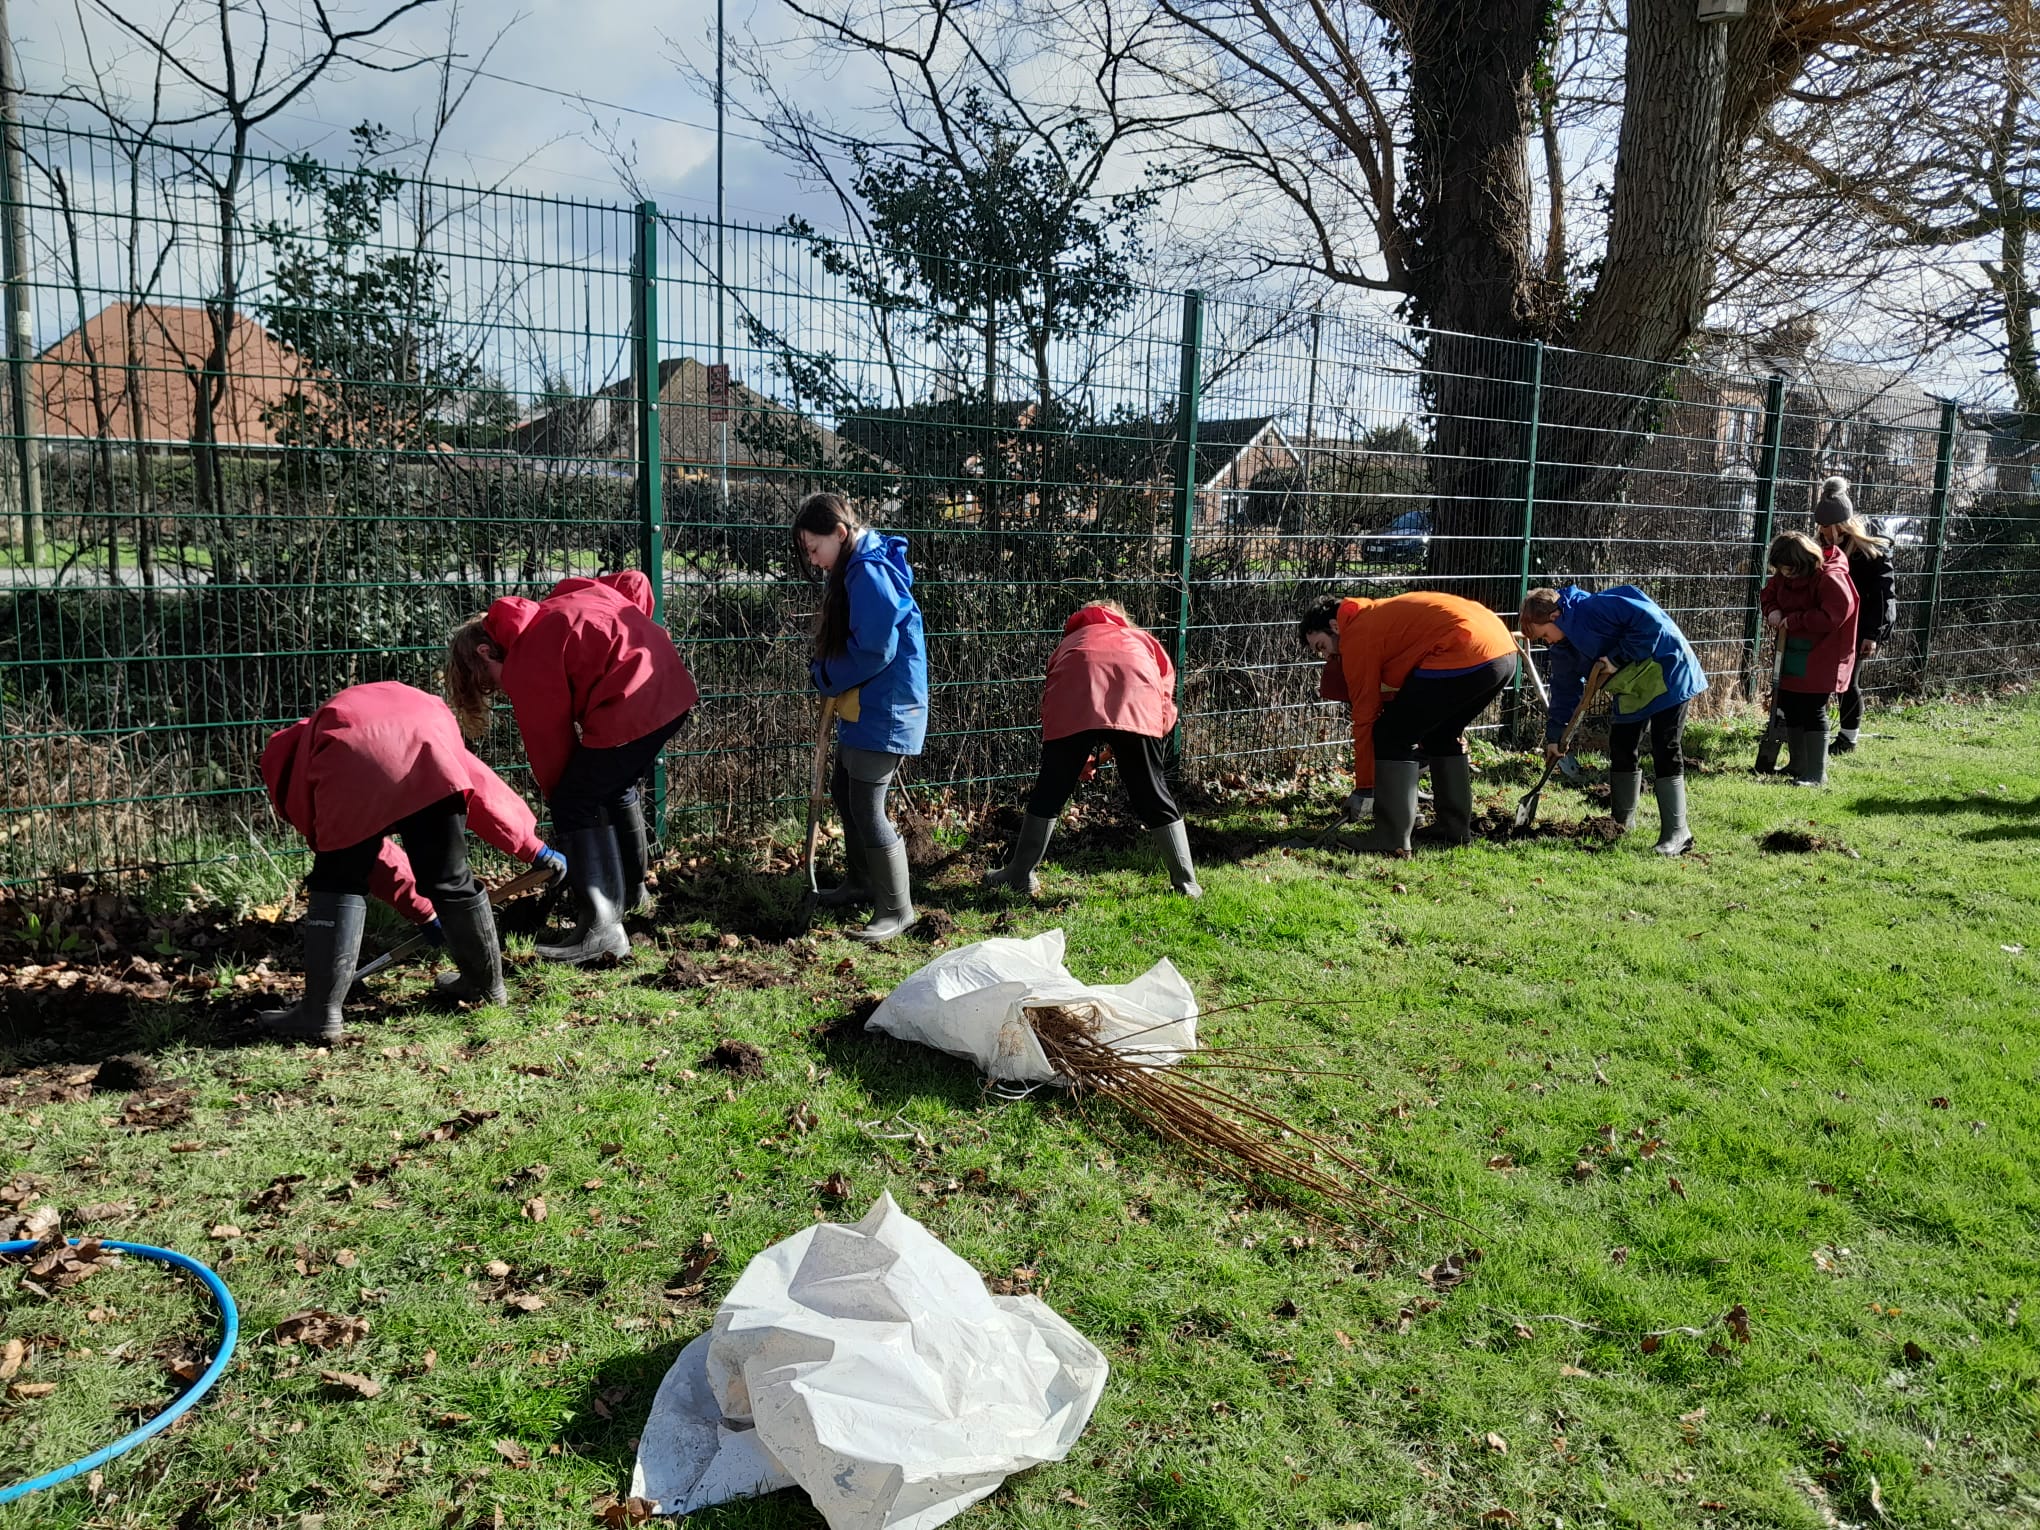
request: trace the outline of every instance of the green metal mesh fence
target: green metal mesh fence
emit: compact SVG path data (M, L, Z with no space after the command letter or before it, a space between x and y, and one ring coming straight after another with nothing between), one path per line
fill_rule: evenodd
M1065 617L1087 598L1115 596L1180 656L1185 770L1274 770L1341 757L1346 729L1293 638L1297 612L1316 595L1446 587L1509 612L1535 583L1641 583L1694 637L1721 703L1754 690L1755 596L1769 531L1808 525L1813 485L1834 471L1854 480L1859 511L1895 541L1903 619L1865 679L1872 693L1979 687L2031 673L2040 650L2040 421L1955 411L1890 372L1787 359L1739 368L1650 364L1158 290L1117 289L1072 321L1037 275L922 261L907 278L874 250L612 205L411 182L358 165L249 160L47 129L31 132L27 204L36 346L7 368L27 407L0 452L0 881L147 872L280 843L253 766L265 737L347 684L392 678L435 689L446 631L501 593L541 594L563 576L634 564L655 574L665 620L703 686L700 713L668 750L660 785L669 822L683 832L758 823L800 795L815 714L804 662L817 589L796 565L787 526L802 495L832 486L909 543L929 636L933 723L915 781L1007 795L1034 769L1038 684ZM507 718L481 747L515 781L522 767Z

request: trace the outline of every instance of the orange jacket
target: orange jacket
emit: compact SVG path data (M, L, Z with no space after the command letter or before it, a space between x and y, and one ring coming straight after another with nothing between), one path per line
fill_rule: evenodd
M1351 709L1356 785L1365 791L1374 785L1373 726L1382 709L1385 695L1399 690L1416 670L1465 670L1515 653L1514 638L1498 616L1481 603L1441 593L1415 592L1377 600L1350 598L1342 601L1337 614L1339 660Z

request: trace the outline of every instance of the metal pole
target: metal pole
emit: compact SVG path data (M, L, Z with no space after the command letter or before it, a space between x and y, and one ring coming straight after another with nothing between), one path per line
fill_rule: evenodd
M1319 372L1322 324L1323 318L1321 310L1313 310L1310 325L1310 347L1304 439L1307 450L1314 441L1314 421L1319 385ZM1306 458L1304 491L1308 491L1309 462Z
M1781 453L1785 381L1782 374L1774 374L1768 379L1763 433L1756 489L1757 499L1753 517L1752 578L1746 618L1745 651L1750 656L1744 686L1746 699L1756 700L1761 682L1757 669L1761 629L1760 593L1764 580L1768 550L1773 531L1777 479Z
M1174 660L1179 703L1182 696L1187 662L1191 605L1191 570L1198 495L1198 418L1201 407L1201 353L1205 297L1199 289L1186 290L1183 298L1177 429L1177 514L1172 551L1179 600L1174 643ZM1172 769L1181 766L1181 714L1170 738L1166 755Z
M18 93L6 0L0 0L0 222L4 222L4 238L0 238L0 254L4 254L6 352L8 361L8 427L13 437L21 550L32 565L42 541L42 488L36 438L38 412L31 392L29 367L34 331L26 232L25 185L25 153L18 113Z
M1529 405L1526 424L1518 596L1516 604L1519 613L1529 590L1534 528L1534 515L1540 443L1542 386L1545 346L1542 340L1533 342ZM1515 734L1522 707L1523 665L1533 662L1527 637L1523 644L1523 657L1504 707L1505 733Z
M1542 381L1545 347L1539 339L1533 344L1531 387L1527 425L1522 510L1521 552L1517 603L1519 611L1529 586L1540 440Z
M635 231L637 248L633 266L633 389L638 457L636 466L641 568L652 585L654 620L664 624L663 531L663 462L660 435L657 281L658 209L649 199L637 205ZM652 833L664 836L666 821L666 771L662 752L652 769Z
M1939 594L1947 539L1946 530L1952 475L1953 453L1958 421L1958 408L1953 400L1942 402L1930 513L1932 533L1925 620L1920 649L1919 686L1923 692L1928 684L1930 658L1938 614Z
M725 121L725 47L724 0L717 0L716 26L715 142L716 146L716 249L715 272L716 296L715 327L716 359L718 365L727 365L725 334L726 284ZM730 411L734 403L734 388L726 388L723 417L718 423L719 473L720 497L726 520L729 503Z

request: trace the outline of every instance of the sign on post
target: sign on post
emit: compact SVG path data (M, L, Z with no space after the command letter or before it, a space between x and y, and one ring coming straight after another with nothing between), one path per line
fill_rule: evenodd
M712 363L707 366L707 395L709 407L709 422L713 424L726 423L729 419L729 396L730 370L727 363Z

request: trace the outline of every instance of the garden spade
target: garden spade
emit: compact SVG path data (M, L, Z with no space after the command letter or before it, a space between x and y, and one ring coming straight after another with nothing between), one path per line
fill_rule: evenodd
M489 890L488 895L492 908L500 907L525 893L544 886L554 879L555 874L550 868L531 869ZM428 943L428 937L421 931L404 939L379 956L356 970L354 981L359 983L408 958Z
M1615 666L1604 658L1596 663L1583 690L1581 699L1565 729L1559 744L1557 756L1547 761L1541 776L1530 792L1520 801L1514 817L1514 828L1519 831L1534 822L1539 805L1541 794L1557 767L1557 761L1570 751L1575 736L1591 704L1605 684L1615 674Z
M836 717L838 697L828 696L823 698L810 776L810 788L804 844L804 856L808 887L795 920L796 933L804 933L811 926L819 895L816 863L819 844L822 808L826 797L826 770L832 726Z

